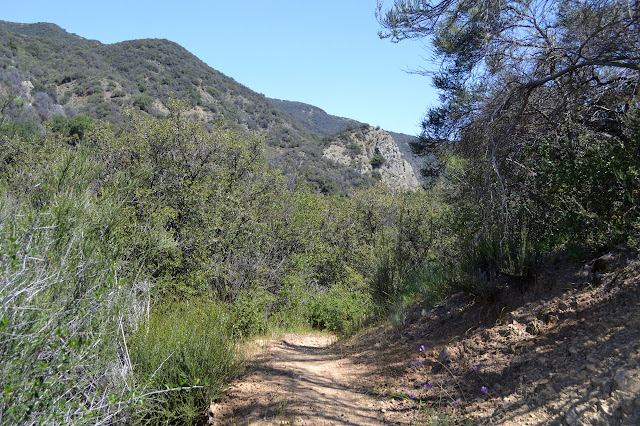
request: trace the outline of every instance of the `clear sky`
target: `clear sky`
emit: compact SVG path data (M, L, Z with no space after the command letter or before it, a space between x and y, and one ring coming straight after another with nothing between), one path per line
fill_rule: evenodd
M25 23L52 22L77 35L105 43L144 38L162 38L177 42L209 65L253 90L273 98L305 102L321 108L330 114L355 119L388 130L410 134L419 134L421 120L428 106L437 103L437 96L428 77L406 73L427 66L424 57L428 55L420 41L406 41L396 44L378 38L379 25L375 19L376 0L279 0L141 1L31 0L26 3L5 1L0 10L0 20Z

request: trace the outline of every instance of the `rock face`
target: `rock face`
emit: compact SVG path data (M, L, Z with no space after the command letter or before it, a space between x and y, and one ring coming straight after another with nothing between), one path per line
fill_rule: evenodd
M379 128L364 125L355 129L351 129L344 132L338 137L330 141L330 145L324 150L324 156L332 160L347 166L353 167L359 170L362 175L367 174L375 176L378 174L382 181L389 185L405 189L414 189L420 186L416 172L409 162L404 158L392 136L387 132Z

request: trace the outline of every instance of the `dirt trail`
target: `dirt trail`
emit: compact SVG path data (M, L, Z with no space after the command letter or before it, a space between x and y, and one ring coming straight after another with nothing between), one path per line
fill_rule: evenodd
M357 383L364 384L368 373L366 365L357 365L329 346L335 340L333 336L316 334L287 334L283 338L267 341L258 341L248 368L254 370L231 387L223 400L213 403L209 410L211 424L226 425L312 424L317 425L371 425L386 424L380 401L357 388Z
M352 339L332 344L333 337L321 334L301 335L289 334L279 339L255 342L248 354L247 370L209 410L211 425L271 425L275 424L348 425L410 424L439 421L443 424L554 425L640 425L640 257L635 250L621 249L587 261L558 260L526 281L503 276L483 297L472 298L458 293L432 308L418 306L407 312L402 325L382 324L363 331Z

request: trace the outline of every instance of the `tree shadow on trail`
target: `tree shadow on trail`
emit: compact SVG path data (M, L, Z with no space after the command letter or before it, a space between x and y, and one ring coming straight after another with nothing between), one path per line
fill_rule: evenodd
M299 343L295 343L284 339L269 346L267 354L251 362L250 373L240 381L239 387L231 389L226 398L233 404L232 413L228 413L226 419L218 418L218 424L279 424L284 423L317 424L378 425L384 422L376 400L362 392L354 389L349 380L354 373L349 365L345 366L341 357L325 348Z

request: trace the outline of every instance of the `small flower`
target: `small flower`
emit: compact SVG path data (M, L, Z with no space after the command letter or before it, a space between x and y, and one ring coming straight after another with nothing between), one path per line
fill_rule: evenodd
M410 396L410 398L415 399L415 395L416 394L412 393L408 396Z
M425 384L422 386L426 389L428 389L432 387L432 386L431 382L429 382Z
M455 406L457 406L459 404L457 400L456 402L455 399L452 404Z
M421 351L421 352L426 350L424 346L425 345L421 345L419 350Z
M478 370L478 366L476 365L475 364L472 368L474 369L472 370Z
M481 392L486 393L488 389L487 388L486 386L482 386L481 391Z
M421 365L423 365L424 360L423 362L423 360L418 360L418 364Z

